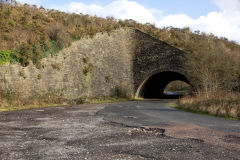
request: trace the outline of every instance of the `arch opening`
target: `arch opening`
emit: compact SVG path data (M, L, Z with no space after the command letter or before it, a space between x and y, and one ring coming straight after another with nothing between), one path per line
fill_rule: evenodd
M167 72L160 72L155 74L148 78L144 84L142 86L139 93L138 97L140 97L148 99L154 99L173 98L178 98L182 96L184 94L180 93L173 94L173 92L168 92L170 91L165 90L166 88L171 82L178 81L184 82L185 84L189 84L189 83L186 77L183 75L179 73L170 71L165 71Z

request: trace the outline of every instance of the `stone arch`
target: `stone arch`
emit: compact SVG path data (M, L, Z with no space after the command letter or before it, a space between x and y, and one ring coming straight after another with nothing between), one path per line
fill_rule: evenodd
M135 96L137 98L141 97L144 98L159 98L163 97L164 94L163 93L165 88L170 82L178 80L185 82L189 84L189 82L185 75L181 73L173 71L159 71L153 73L144 80L138 88L136 93Z

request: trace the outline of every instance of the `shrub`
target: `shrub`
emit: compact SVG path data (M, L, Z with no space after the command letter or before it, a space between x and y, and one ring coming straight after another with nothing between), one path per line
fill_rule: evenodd
M33 54L32 58L32 62L35 64L39 63L39 62L41 58L42 53L43 55L43 51L41 49L41 45L39 44L33 46L32 54Z
M171 82L166 86L165 91L169 91L183 93L187 94L190 93L191 89L191 86L188 84L182 81L177 81L179 80Z
M9 22L8 22L11 27L15 27L16 26L16 22L10 19Z
M90 58L88 57L84 57L83 60L83 61L86 65L90 60Z
M202 48L197 52L193 53L188 53L187 56L188 60L186 64L187 64L186 70L188 73L188 77L190 77L191 83L195 86L196 86L198 90L201 90L206 93L215 92L224 90L226 91L230 91L234 89L235 88L239 87L239 83L240 79L238 78L240 67L240 55L238 54L227 53L227 49L225 48L226 47L222 48L220 46L218 50L217 45L214 50L203 47L197 47L196 45L196 51L198 48Z
M51 24L53 25L49 26L48 31L48 35L52 41L56 44L57 48L60 49L67 47L71 45L71 42L70 37L66 30L67 30L63 25L56 23L58 24Z
M40 74L38 74L37 78L38 80L42 79L42 75Z
M105 82L108 83L112 82L113 80L113 79L112 75L107 75L109 76L105 76Z
M55 64L52 64L52 68L57 70L61 70L61 64L57 63L53 63Z
M78 104L83 104L85 101L85 99L81 98L77 98L73 100L73 104L80 105Z
M93 68L93 66L90 62L88 65L87 63L83 69L83 74L86 75L92 72Z
M32 46L29 44L25 42L23 43L22 43L18 52L19 53L20 61L23 66L27 66L30 62L30 61L33 57L33 53Z
M0 50L0 65L2 65L8 62L10 62L11 52L11 50Z
M25 80L26 76L26 75L24 71L23 70L19 72L19 76L23 77Z

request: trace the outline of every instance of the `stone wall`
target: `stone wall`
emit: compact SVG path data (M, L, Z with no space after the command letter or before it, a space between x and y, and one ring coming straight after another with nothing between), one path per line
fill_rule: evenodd
M146 34L134 29L126 28L114 31L110 34L104 33L105 34L99 33L93 38L86 38L73 43L71 47L62 50L54 56L50 56L42 60L42 66L37 68L32 64L26 67L23 67L18 64L7 64L0 67L0 90L7 92L14 92L22 96L28 97L38 94L42 94L54 91L61 91L66 98L90 97L107 96L124 96L133 97L143 81L155 72L169 70L179 72L183 70L182 61L181 59L183 52Z

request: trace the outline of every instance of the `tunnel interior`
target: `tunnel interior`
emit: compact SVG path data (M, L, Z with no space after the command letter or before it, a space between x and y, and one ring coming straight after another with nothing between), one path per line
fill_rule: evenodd
M169 98L179 98L179 95L166 95L164 92L164 90L169 83L177 80L182 81L186 83L188 83L188 81L185 76L176 72L166 71L168 72L160 72L153 75L144 83L139 93L139 97L150 99L154 99Z

